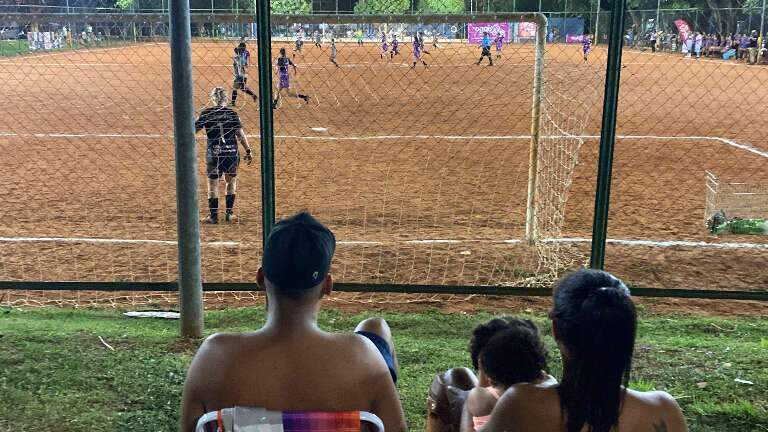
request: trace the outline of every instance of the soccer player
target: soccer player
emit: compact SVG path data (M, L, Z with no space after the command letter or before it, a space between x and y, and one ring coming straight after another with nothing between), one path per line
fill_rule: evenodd
M292 66L294 70L294 73L297 73L297 66L287 57L285 48L280 48L280 55L276 62L279 80L276 98L273 102L273 107L277 107L280 101L282 90L287 90L289 95L303 99L307 103L309 102L310 96L291 91L290 88L289 72L288 67Z
M424 33L420 31L418 33L419 44L421 51L425 54L431 55L431 53L426 49L426 45L424 41Z
M314 46L318 48L322 48L322 36L319 31L315 31L315 35Z
M480 65L484 57L487 57L489 60L489 66L493 66L493 63L491 55L490 48L491 43L490 38L488 32L484 32L482 41L481 45L482 51L481 55L479 59L476 63L476 65Z
M241 90L252 97L255 102L258 98L253 91L247 87L247 70L249 55L246 55L247 51L244 43L240 43L236 49L235 47L235 55L233 59L233 70L234 74L233 89L231 95L231 106L235 106L238 95L238 90Z
M363 31L360 29L359 29L355 32L355 36L357 41L357 45L359 46L363 46L363 37L364 39Z
M496 56L497 59L500 59L502 54L503 45L504 39L504 33L500 32L497 36L495 40Z
M413 38L413 55L414 59L411 69L415 69L417 62L420 61L426 67L428 67L427 63L421 58L421 54L422 50L421 40L418 33L414 33Z
M215 87L209 95L214 106L204 109L195 123L196 132L204 128L207 136L206 159L206 171L208 179L208 202L210 215L203 219L201 223L212 224L218 224L219 190L219 179L223 175L226 186L226 201L225 222L236 222L237 220L233 213L236 193L236 177L240 158L238 148L238 140L245 150L245 162L250 165L253 159L252 152L242 127L240 119L237 113L226 106L226 90L221 87Z
M433 42L432 44L435 49L439 48L438 41L438 32L435 32L433 35Z
M303 34L302 30L300 30L296 33L296 37L293 55L294 59L296 57L296 53L301 54L302 54L303 40Z
M336 60L337 53L337 49L334 38L332 38L331 41L331 48L330 61L338 68L340 67Z
M583 50L583 56L584 62L588 62L588 56L591 50L591 43L592 43L590 35L584 35L583 40L582 38Z
M380 58L383 59L383 57L388 51L387 37L385 32L383 31L382 30L381 39L381 49Z
M393 33L392 36L390 58L393 59L394 55L399 55L399 42L397 39L397 35Z

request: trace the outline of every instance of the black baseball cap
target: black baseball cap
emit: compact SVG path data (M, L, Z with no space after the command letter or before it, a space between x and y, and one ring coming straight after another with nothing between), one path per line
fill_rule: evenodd
M278 222L271 231L265 245L262 266L265 277L276 286L280 292L296 294L309 289L321 283L329 273L336 242L334 234L325 226L307 212L302 212Z

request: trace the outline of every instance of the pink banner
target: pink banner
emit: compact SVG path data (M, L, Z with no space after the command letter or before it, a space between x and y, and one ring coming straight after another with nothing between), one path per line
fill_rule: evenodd
M581 43L584 39L584 35L572 35L568 34L567 36L566 34L566 43Z
M679 19L674 21L675 24L679 32L679 39L682 43L683 42L687 40L688 33L690 32L690 28L687 22L681 19Z
M468 23L468 43L473 44L480 45L483 39L483 33L487 32L492 44L499 32L504 34L505 42L510 42L510 29L508 23L504 22L505 23Z
M537 27L536 23L530 22L519 22L518 25L518 34L517 32L519 38L530 38L532 39L536 37Z

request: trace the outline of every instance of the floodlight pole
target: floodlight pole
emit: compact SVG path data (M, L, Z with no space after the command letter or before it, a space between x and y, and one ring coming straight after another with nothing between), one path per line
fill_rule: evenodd
M762 5L761 21L760 28L760 35L763 41L764 43L765 41L765 37L764 30L765 20L766 4L766 0L763 0ZM758 54L762 48L763 47L758 47Z
M626 6L626 0L618 0L614 2L611 16L606 76L603 109L597 182L590 262L590 267L594 269L603 269L604 265L611 180L613 156L614 151L621 65L621 60L623 44L624 22Z
M191 46L190 13L188 0L170 0L169 5L173 117L175 154L178 252L179 259L178 268L179 275L178 284L180 301L181 335L185 337L201 337L203 329L203 315L200 242L197 179L196 141L194 122L195 111L194 107Z
M275 192L274 169L274 138L273 131L274 125L272 100L272 69L271 46L270 1L260 1L256 3L258 62L260 118L261 157L262 226L262 247L264 246L275 221Z

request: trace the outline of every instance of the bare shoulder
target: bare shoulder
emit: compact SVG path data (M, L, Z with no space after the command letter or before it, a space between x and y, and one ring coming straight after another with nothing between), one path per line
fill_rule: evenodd
M645 422L650 421L654 432L683 432L687 431L687 427L685 419L679 406L675 399L669 393L662 391L658 391L640 392L628 389L625 404L629 417L633 417L641 422Z

